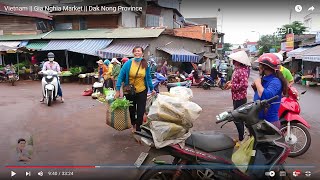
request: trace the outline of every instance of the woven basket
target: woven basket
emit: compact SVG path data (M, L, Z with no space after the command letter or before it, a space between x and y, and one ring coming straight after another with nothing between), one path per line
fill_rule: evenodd
M106 124L115 129L119 131L123 131L124 130L129 129L132 127L130 118L129 109L130 108L122 109L117 109L113 111L111 111L110 105L111 104L107 103L106 118Z

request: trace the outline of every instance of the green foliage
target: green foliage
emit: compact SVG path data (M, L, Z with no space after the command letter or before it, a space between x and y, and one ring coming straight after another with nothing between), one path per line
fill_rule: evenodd
M223 55L225 52L226 51L231 51L232 44L228 43L224 43L222 51Z
M79 75L81 72L81 68L79 67L72 67L68 70L73 74L71 75Z
M282 32L279 32L283 39L284 38L286 37L286 34L289 34L294 33L296 35L300 35L304 33L305 31L306 33L307 27L304 26L302 22L296 21L295 21L290 24L286 24L284 25L280 28L277 28L280 30L278 31L282 30Z
M121 109L125 109L131 106L132 106L132 102L124 98L122 99L117 98L119 99L116 99L116 100L112 102L111 106L110 106L112 111L113 111L119 108Z
M277 37L279 36L271 35L262 35L259 41L258 42L258 46L260 47L259 50L259 55L263 54L264 53L268 53L271 48L278 48L281 43L281 38Z

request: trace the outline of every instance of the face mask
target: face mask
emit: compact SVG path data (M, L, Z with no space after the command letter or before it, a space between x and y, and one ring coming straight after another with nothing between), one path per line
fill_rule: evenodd
M137 62L140 62L143 58L135 58L133 59Z
M54 58L48 58L49 61L52 62L54 61Z

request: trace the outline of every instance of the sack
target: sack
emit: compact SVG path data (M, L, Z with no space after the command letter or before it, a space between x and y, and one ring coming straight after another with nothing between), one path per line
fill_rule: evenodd
M193 93L191 89L186 87L181 86L178 86L170 88L170 93L176 96L178 96L185 99L190 100L192 99L193 95Z
M149 95L147 96L146 109L146 113L148 114L150 108L153 103L156 99L156 95Z
M110 105L108 102L107 106L106 117L106 124L115 129L119 131L123 131L124 130L129 129L132 127L130 118L129 109L130 108L122 109L123 108L116 109L113 111L111 111Z
M252 156L253 147L254 143L254 138L252 135L249 139L242 144L240 146L238 150L234 153L233 152L232 159L233 163L237 166L238 169L244 173L246 172L250 161Z
M123 87L124 94L133 96L137 93L135 93L135 89L134 85L130 84Z

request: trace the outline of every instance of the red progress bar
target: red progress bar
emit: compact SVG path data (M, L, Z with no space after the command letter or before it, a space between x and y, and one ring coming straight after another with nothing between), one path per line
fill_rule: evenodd
M6 166L6 168L68 168L72 169L85 168L95 168L95 166Z

